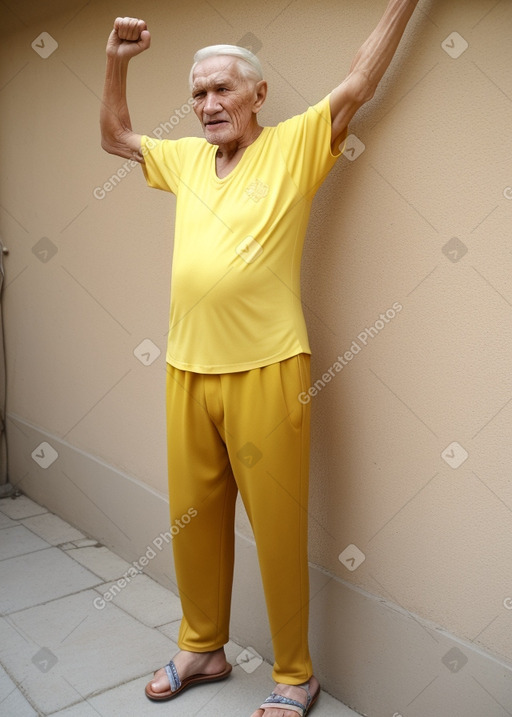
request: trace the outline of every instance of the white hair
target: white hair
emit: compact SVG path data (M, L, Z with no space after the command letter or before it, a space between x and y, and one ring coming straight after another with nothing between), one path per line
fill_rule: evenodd
M238 67L241 74L244 78L253 80L257 82L263 79L263 74L261 65L257 57L249 50L240 46L224 44L219 44L205 47L197 51L194 56L194 62L190 71L189 80L190 90L193 86L193 73L198 63L208 58L218 56L230 56L236 58Z

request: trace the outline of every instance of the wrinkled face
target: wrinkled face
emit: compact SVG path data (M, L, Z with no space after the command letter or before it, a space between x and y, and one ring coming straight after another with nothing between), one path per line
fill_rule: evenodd
M202 61L194 68L192 95L194 102L194 110L201 123L207 141L217 145L243 141L251 133L255 114L253 110L256 97L256 84L252 80L242 77L236 59L228 56L215 56Z

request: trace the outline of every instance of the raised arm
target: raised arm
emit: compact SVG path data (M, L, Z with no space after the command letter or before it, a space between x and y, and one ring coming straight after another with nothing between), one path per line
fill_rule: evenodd
M150 34L144 21L139 19L126 17L115 19L114 27L109 37L106 50L107 58L106 75L103 98L100 114L101 145L104 150L112 154L142 162L143 158L141 152L141 135L133 132L126 97L126 85L128 64L131 58L150 47Z
M374 96L377 87L389 66L408 23L417 5L418 0L389 0L387 8L381 20L366 42L361 46L352 63L348 76L331 94L330 101L332 124L332 146L334 151L346 135L348 125L359 108Z

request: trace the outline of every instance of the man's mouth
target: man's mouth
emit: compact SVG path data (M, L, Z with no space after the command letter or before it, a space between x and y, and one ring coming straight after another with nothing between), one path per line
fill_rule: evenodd
M209 127L216 126L221 124L225 124L227 122L224 120L210 120L212 121L205 122L205 126Z

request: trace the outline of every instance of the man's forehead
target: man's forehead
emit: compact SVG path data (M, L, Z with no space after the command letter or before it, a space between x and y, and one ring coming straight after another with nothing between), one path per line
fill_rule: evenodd
M216 84L231 79L238 78L240 75L236 57L220 56L215 56L204 60L198 63L194 69L193 76L193 82L194 86L201 84Z

